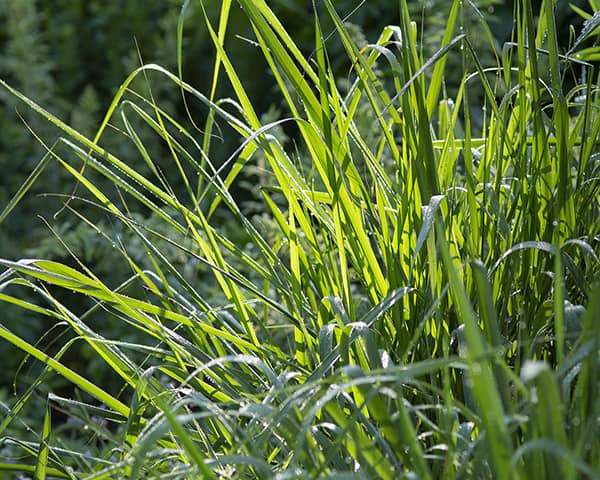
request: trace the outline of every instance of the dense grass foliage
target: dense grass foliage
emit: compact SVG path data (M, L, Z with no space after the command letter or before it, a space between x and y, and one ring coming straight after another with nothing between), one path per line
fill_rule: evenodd
M598 77L592 63L600 17L590 15L566 52L559 51L553 1L544 1L536 13L528 0L515 4L513 34L491 64L481 62L464 19L478 13L466 2L453 2L436 54L425 56L406 1L400 1L399 15L374 43L362 44L329 0L314 18L314 52L304 56L265 0L222 0L217 20L206 14L202 2L184 2L178 27L179 55L186 16L199 15L216 51L210 89L202 93L181 75L151 63L136 69L121 86L95 136L88 137L3 81L2 87L63 132L29 182L5 209L7 215L43 170L63 169L78 183L64 205L114 246L132 274L120 285L107 284L74 253L66 263L43 259L1 260L0 299L72 332L65 340L31 342L15 334L8 318L0 322L0 337L41 367L30 389L2 406L8 414L0 425L0 441L6 456L0 469L32 474L37 478L499 478L598 478L600 474L598 343L600 339L598 176ZM285 113L280 119L259 116L227 45L231 11L240 7L253 28L255 48L260 49L277 83ZM20 437L13 436L35 396L56 375L71 383L76 394L48 393L45 415ZM181 122L153 96L156 86L178 90L185 108L204 108L206 121ZM88 378L71 366L68 353L76 348L102 363L113 379ZM214 162L214 145L224 137L240 139L226 162ZM231 192L243 181L261 190L252 203L238 203ZM123 135L136 150L125 158L108 149L110 135ZM346 55L351 70L340 77L329 53L332 44ZM100 226L107 219L128 233L129 243ZM460 78L455 98L448 97L445 78ZM119 324L128 337L107 337L107 324ZM227 81L235 96L220 99L217 86ZM163 147L156 154L144 140L151 132ZM450 52L460 58L460 72L446 64ZM79 311L69 306L72 295L81 299Z
M68 0L0 0L0 24L6 26L0 32L0 78L85 135L92 138L118 87L130 72L142 63L155 63L177 72L177 27L182 1L129 0L126 5L98 0L75 2ZM9 221L0 221L0 250L2 257L14 260L25 257L42 258L68 262L69 254L44 221L50 221L54 230L77 256L108 284L117 285L129 276L128 268L113 268L120 263L120 252L96 234L96 230L61 208L64 198L73 188L73 177L64 169L49 167L12 211ZM8 91L0 89L0 189L0 210L4 207L43 158L45 151L24 126L24 121L46 142L52 144L60 132L36 112L26 108ZM251 26L241 9L233 9L228 19L229 29L236 34L228 42L228 53L235 58L238 74L247 79L245 88L256 110L275 119L281 103L275 81L254 45L245 39L253 37ZM184 78L198 90L210 92L213 48L208 29L195 27L205 22L200 8L191 8L183 19L184 31L180 64ZM384 0L372 0L357 10L355 0L337 0L336 9L349 14L358 43L361 34L374 39L389 20L397 18L398 4ZM312 10L304 0L273 1L272 7L302 50L308 55L314 48ZM135 236L106 217L100 219L92 206L79 202L78 213L94 217L96 225L111 236L119 235L137 262L143 263L145 254ZM180 121L184 121L187 114L180 91L168 82L155 82L152 92L153 100ZM17 308L4 305L3 312L12 318L15 332L33 342L46 331L47 325L31 318ZM0 397L11 388L21 359L10 351L0 349ZM136 150L128 136L111 133L103 136L102 146L120 158L134 157ZM141 140L155 158L169 158L168 148L154 132L134 123ZM238 146L239 136L227 135L211 145L211 159L217 166ZM99 362L78 354L74 348L70 355L77 358L86 375L96 375ZM332 53L338 60L335 67L338 73L347 74L347 60L339 43ZM202 124L206 111L192 101L188 106L194 119ZM217 98L231 97L233 92L228 82L222 81L216 87ZM221 4L216 1L205 4L209 18L218 20ZM232 195L242 202L249 194L242 181L237 183ZM148 97L144 77L140 76L130 87ZM111 338L127 334L120 326L111 324L106 332ZM175 171L167 180L176 192L184 187ZM17 383L27 385L30 379L26 368L16 377ZM103 190L111 190L110 181L96 178L96 185ZM134 212L151 224L155 220L145 209ZM70 298L68 305L74 309L80 308L83 298ZM185 255L175 252L172 260L184 265ZM145 176L150 172L145 165L137 164L136 168ZM111 126L124 129L118 117L113 119ZM46 385L59 388L60 379L54 379ZM428 31L436 28L431 20Z

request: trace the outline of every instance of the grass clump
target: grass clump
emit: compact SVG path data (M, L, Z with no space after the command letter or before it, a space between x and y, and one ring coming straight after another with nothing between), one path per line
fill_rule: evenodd
M127 244L100 230L120 250L131 275L121 286L108 286L74 255L68 264L39 259L2 260L0 299L69 327L74 336L51 355L11 332L8 319L0 324L0 336L44 366L30 390L6 408L9 414L0 426L3 444L12 446L13 458L0 464L0 469L34 473L37 478L500 478L597 478L600 474L597 417L599 319L597 172L599 117L595 67L577 56L599 23L591 16L570 52L559 53L552 1L543 2L536 22L528 0L516 3L513 41L504 46L495 65L482 65L460 20L468 4L453 2L438 54L423 59L407 4L402 0L397 25L386 27L375 44L357 45L330 0L314 18L315 51L308 59L302 54L264 0L238 0L255 33L255 41L278 84L287 113L284 118L263 123L225 47L232 1L222 0L219 19L213 24L200 4L184 3L178 35L181 44L184 17L193 9L203 17L216 51L211 92L203 95L179 75L153 64L140 66L121 86L94 138L87 138L2 81L4 87L64 132L47 156L73 176L79 186L65 205L92 228L98 221L77 213L78 200L94 204L144 247L145 259L134 259ZM51 394L37 437L16 438L7 434L36 389L58 373L81 392L79 399ZM164 81L181 90L186 105L199 101L207 110L204 126L195 131L153 101L152 84ZM114 390L75 371L62 357L81 344L104 362L121 389ZM248 170L260 170L259 216L238 203L230 191ZM80 430L74 442L53 428L52 409L66 411L74 423L67 434L86 424L93 452L84 454ZM456 99L445 96L446 56L450 50L461 52L463 70ZM102 146L110 127L135 145L138 158L119 158ZM334 37L345 50L351 70L344 82L333 74L327 47ZM210 150L219 135L239 135L240 147L223 163L215 164ZM94 324L98 318L129 326L133 341L107 337ZM165 146L160 155L146 149L139 130L152 130ZM89 307L75 312L58 292L63 290L90 300ZM468 91L475 83L484 93L484 105L472 105ZM235 96L217 99L217 85L226 79ZM294 132L295 149L282 141L281 127ZM21 289L34 291L40 303L21 300ZM114 193L96 188L100 178L115 185ZM173 250L190 261L182 267L173 261ZM565 92L563 85L577 71L576 86ZM334 31L325 35L321 25L325 14ZM168 179L175 174L182 188L175 192ZM144 88L136 89L134 80L145 79Z

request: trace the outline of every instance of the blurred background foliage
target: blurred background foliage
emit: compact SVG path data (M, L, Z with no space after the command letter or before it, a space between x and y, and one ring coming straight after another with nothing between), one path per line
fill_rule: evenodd
M127 2L108 2L101 0L0 0L0 77L88 136L92 137L119 86L130 72L142 63L156 63L177 72L177 23L182 0L131 0ZM122 238L120 228L107 215L100 230L113 233L104 238L69 209L61 210L65 199L74 188L74 180L61 168L54 168L52 160L27 196L0 226L0 255L4 258L40 257L70 261L65 245L111 287L118 285L131 274L116 247L122 241L138 263L144 263L144 247L134 238ZM45 149L34 137L29 129L50 146L59 134L51 125L4 91L0 92L0 211L44 156ZM241 12L233 11L227 47L257 111L270 121L286 114L259 50L252 42L253 35ZM493 65L503 43L511 39L513 3L494 0L473 1L462 21L463 28L484 64ZM196 5L185 18L183 44L183 77L200 92L209 92L214 54L200 8ZM340 0L335 4L350 25L359 44L375 42L384 26L398 20L398 2L386 0ZM272 5L284 25L307 56L314 54L314 13L312 0L272 0ZM428 0L411 3L413 20L418 23L424 58L430 57L439 45L451 0ZM58 338L62 327L23 317L24 310L12 309L2 302L0 314L17 334L34 343L40 338L46 347ZM14 355L13 349L0 348L0 399L11 390L16 371L18 384L27 385L37 374L34 367L19 368L23 359ZM165 82L151 81L152 94L158 105L182 122L190 122L180 92ZM119 157L140 164L142 160L131 139L117 131L123 126L114 125L114 129L102 139L102 145ZM98 379L103 375L102 366L84 351L70 350L70 366ZM248 168L246 182L241 181L234 192L239 201L252 208L253 185L267 180L260 177L260 168ZM191 278L201 278L204 271L166 243L163 251ZM328 46L334 69L343 77L352 75L343 50L333 35ZM238 147L239 136L225 135L219 147L211 150L211 157L217 165ZM165 173L169 176L168 152L156 134L141 129L142 140L148 151L165 153ZM577 24L577 17L565 2L559 2L557 25ZM203 125L205 112L190 99L189 112L196 125ZM460 52L451 52L447 71L460 71ZM80 200L71 205L84 217L95 208ZM220 7L218 0L205 1L209 16L216 16ZM102 327L111 331L110 338L118 338L124 325L110 324ZM294 131L286 126L275 133L293 143ZM461 79L447 78L447 95L451 97ZM71 303L85 301L79 297L63 301L75 310L90 307ZM563 52L569 47L569 30L560 32ZM225 98L230 94L226 82L222 82L216 98ZM145 212L133 212L150 227L155 223ZM256 211L255 215L263 228L269 228L269 220ZM387 65L379 65L381 77L385 79ZM324 29L334 31L323 14ZM228 230L227 220L224 216L222 230ZM206 280L204 289L210 290L212 284ZM489 24L491 37L486 30L484 20ZM479 106L474 92L470 99ZM137 84L138 92L148 86ZM174 178L173 189L181 187ZM584 8L586 2L573 2ZM239 238L241 249L245 239Z

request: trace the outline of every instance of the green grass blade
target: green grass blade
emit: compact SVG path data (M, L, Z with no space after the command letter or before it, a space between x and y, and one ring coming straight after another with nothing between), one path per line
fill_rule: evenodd
M78 387L87 392L98 400L122 415L127 418L129 412L127 406L111 395L93 383L54 359L48 356L43 352L30 344L0 325L0 336L18 348L47 365L68 380Z
M480 415L482 419L482 427L485 429L490 452L491 466L494 476L498 478L509 479L515 478L515 472L510 462L510 441L505 423L505 417L500 397L489 360L486 359L486 348L477 322L454 260L451 256L449 247L444 235L440 219L436 223L436 231L438 235L438 243L444 266L448 276L459 318L464 322L466 339L468 349L467 358L473 391Z
M44 417L42 433L39 450L37 454L34 475L34 480L45 480L47 477L48 457L49 451L49 442L51 430L51 414L50 403L47 402L45 415Z

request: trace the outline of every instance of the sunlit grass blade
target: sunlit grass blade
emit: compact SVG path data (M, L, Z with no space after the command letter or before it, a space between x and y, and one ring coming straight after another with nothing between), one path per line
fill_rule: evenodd
M46 364L75 385L80 388L125 417L129 415L129 409L120 401L93 383L54 359L48 356L43 352L25 341L2 326L0 326L0 337L1 337L26 353Z
M454 301L459 314L459 318L464 322L467 347L467 360L469 364L469 379L478 407L478 412L482 420L482 425L486 432L487 437L486 442L489 446L492 470L497 478L513 479L515 474L510 461L511 442L508 435L503 407L494 379L493 371L487 356L486 347L473 311L457 269L456 260L451 257L449 246L443 235L441 220L436 221L436 230L438 234L438 243L444 266L449 279Z
M43 424L42 435L40 441L40 447L36 457L36 464L34 474L34 480L45 480L47 477L47 473L49 449L49 444L51 429L51 417L50 402L48 402L46 408Z

